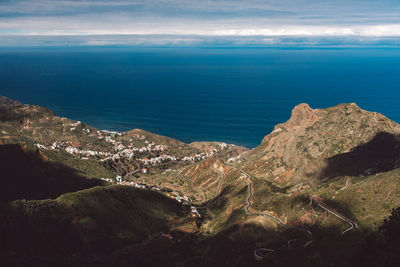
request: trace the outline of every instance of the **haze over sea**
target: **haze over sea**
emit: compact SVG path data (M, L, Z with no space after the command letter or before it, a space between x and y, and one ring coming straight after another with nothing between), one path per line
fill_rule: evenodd
M250 147L258 145L266 134L270 133L275 125L288 119L293 107L302 102L309 103L314 108L323 108L346 102L355 102L363 109L379 112L400 123L400 49L392 48L141 48L59 47L55 48L0 48L0 94L26 103L42 105L52 110L58 115L82 121L100 129L123 131L139 128L187 142L198 141L222 141Z

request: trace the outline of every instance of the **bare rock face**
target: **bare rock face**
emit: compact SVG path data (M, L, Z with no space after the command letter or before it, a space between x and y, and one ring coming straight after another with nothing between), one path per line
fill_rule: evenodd
M371 161L379 161L375 152L377 148L371 149L375 146L385 147L386 150L397 150L397 142L400 131L400 125L378 113L362 110L355 103L350 104L343 104L325 109L313 109L307 104L300 104L293 109L291 117L287 122L276 125L273 131L263 139L261 145L247 153L243 168L257 177L268 179L284 186L292 185L304 180L332 178L336 175L346 175L346 172L338 172L333 169L337 168L351 168L351 162L361 158L361 152L357 152L362 148L364 154L371 155ZM396 158L397 152L389 151L382 151L382 156L386 152ZM337 155L347 155L341 158ZM393 167L398 163L392 163ZM332 170L332 165L336 165ZM386 169L391 167L387 165Z
M317 119L316 114L315 116L314 110L307 104L303 103L298 105L292 110L292 114L289 122L289 127L295 128L296 127L304 126L305 123L312 123L316 121Z

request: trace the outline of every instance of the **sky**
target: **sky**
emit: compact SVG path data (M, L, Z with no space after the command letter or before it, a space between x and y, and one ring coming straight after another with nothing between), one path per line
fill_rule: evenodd
M97 0L0 0L0 46L49 45L268 45L305 45L320 44L324 45L339 44L344 45L361 44L400 45L400 0L117 0L113 1Z

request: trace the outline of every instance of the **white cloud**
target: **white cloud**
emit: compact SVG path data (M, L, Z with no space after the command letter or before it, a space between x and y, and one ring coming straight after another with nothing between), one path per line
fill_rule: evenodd
M114 1L98 0L0 0L0 36L20 35L29 36L46 36L51 39L51 36L130 35L171 35L174 39L150 38L154 42L159 42L172 44L193 43L198 42L197 38L189 41L187 36L201 36L200 42L204 43L204 36L215 37L240 37L243 43L253 43L254 39L246 37L259 36L264 38L257 38L258 44L265 38L265 43L275 43L278 37L302 36L307 38L322 37L393 37L400 36L400 3L396 0L371 1L367 0L332 0L328 1L312 0L178 0L118 0ZM107 40L104 36L102 40L90 40L89 45L101 45L124 44L122 38ZM129 44L147 44L148 40L129 40Z
M298 36L400 36L400 24L384 25L346 25L342 26L322 25L273 25L267 20L250 21L242 19L237 20L211 21L194 20L186 21L181 20L157 21L159 20L148 21L136 20L126 16L110 15L100 19L93 18L93 15L89 16L59 17L24 17L5 20L0 18L0 36L3 29L4 33L1 35L10 35L10 29L23 29L23 31L16 31L14 35L46 35L50 36L63 35L117 35L121 34L132 35L191 35L214 36Z
M379 46L400 46L400 37L371 37L349 36L325 36L321 37L315 36L273 36L268 37L262 36L201 36L169 35L91 35L69 36L36 36L2 36L0 46L83 46L140 46L144 47L159 46L261 46L265 47L286 46Z
M398 25L374 25L366 27L359 27L358 30L358 34L362 36L379 36L377 37L384 36L400 36L400 24L396 24Z
M400 24L396 25L380 25L358 26L337 27L325 26L310 26L306 25L302 26L285 26L269 28L249 29L237 29L217 30L212 32L211 35L226 35L249 36L257 35L264 36L400 36Z

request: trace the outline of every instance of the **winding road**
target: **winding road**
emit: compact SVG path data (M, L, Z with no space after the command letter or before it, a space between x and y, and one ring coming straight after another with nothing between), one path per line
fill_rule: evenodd
M215 203L215 202L218 198L221 192L222 185L224 182L226 177L224 173L218 169L213 167L212 168L212 169L220 174L221 176L218 186L217 185L216 193L213 199L210 200L206 205L202 206L194 206L198 209L205 209L209 207L211 205Z
M264 212L259 212L251 211L252 203L251 204L251 199L253 195L253 186L252 182L250 178L250 175L242 170L240 170L242 173L246 175L246 183L248 187L248 196L246 200L247 204L245 208L246 212L250 214L256 215L260 215L265 216L270 218L285 228L287 228L287 226L283 221L276 217L268 213Z
M311 198L311 204L314 204L319 207L327 211L337 217L346 222L350 224L350 227L342 232L341 235L343 235L347 232L358 227L357 223L356 223L350 219L341 214L330 208L326 205L317 200L317 195L313 195Z
M252 204L251 199L253 195L253 184L250 178L249 174L242 170L240 170L246 177L246 183L248 187L248 195L246 200L247 204L245 207L246 212L253 215L260 215L265 216L273 220L283 227L287 229L292 228L304 232L307 236L309 240L303 247L307 247L313 242L312 238L313 238L311 231L307 229L299 227L289 227L280 219L266 212L256 212L251 210ZM259 261L263 260L266 253L274 252L274 249L264 248L259 248L254 250L254 255L255 259ZM296 239L288 240L287 245L289 249L293 249Z
M262 248L260 248L253 251L255 252L253 253L256 260L260 261L263 260L265 255L269 253L276 251L272 249Z
M299 227L290 227L285 224L282 220L266 212L258 212L252 210L252 199L254 191L253 187L253 183L250 175L246 172L240 169L239 171L245 175L245 181L247 185L248 189L248 195L246 199L246 204L245 209L246 213L253 215L258 215L265 216L275 221L279 225L287 229L291 228L301 231L307 235L308 241L301 247L307 247L313 243L313 236L311 232L307 229ZM318 200L317 195L313 195L311 198L311 203L325 210L344 221L350 224L350 227L342 232L341 235L343 235L347 232L358 227L357 223L356 223L350 219L334 210ZM215 171L219 173L221 176L219 183L217 187L215 197L204 206L194 206L198 209L206 209L216 201L220 195L223 184L226 178L225 174L217 168L212 167ZM258 248L253 251L255 259L259 261L263 260L266 254L276 251L274 249L266 248ZM287 245L290 250L295 248L296 239L292 239L287 241ZM345 186L343 189L347 188L350 184L348 179Z

